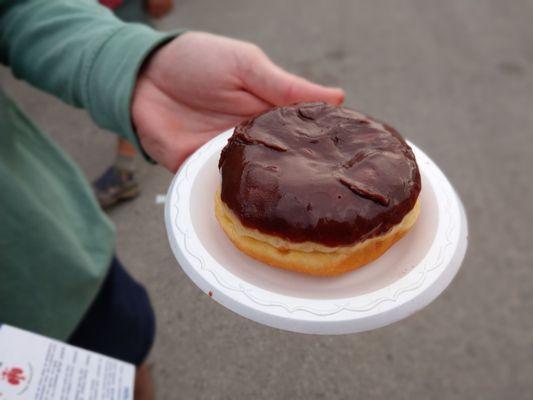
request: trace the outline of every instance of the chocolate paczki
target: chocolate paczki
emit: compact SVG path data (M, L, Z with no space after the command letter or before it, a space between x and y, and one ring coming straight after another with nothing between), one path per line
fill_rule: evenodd
M321 103L308 103L288 107L276 108L238 126L222 152L219 165L222 177L221 199L238 217L244 226L294 242L310 241L329 246L348 245L383 234L399 222L414 206L421 189L420 176L412 150L393 128L354 111Z

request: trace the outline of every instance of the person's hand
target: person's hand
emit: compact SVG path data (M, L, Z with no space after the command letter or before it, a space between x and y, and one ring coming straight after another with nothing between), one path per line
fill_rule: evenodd
M291 74L278 67L257 47L249 43L204 33L190 32L182 35L165 45L152 55L140 74L134 91L132 105L132 119L142 146L148 155L174 173L189 154L215 135L253 116L266 111L274 106L286 105L304 101L323 101L336 105L342 104L344 93L341 89L323 87Z
M146 9L149 15L154 18L160 18L166 14L172 9L173 5L173 0L145 0Z

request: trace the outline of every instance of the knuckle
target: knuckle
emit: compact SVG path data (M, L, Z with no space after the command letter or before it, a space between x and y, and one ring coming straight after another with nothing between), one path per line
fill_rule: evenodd
M256 74L261 62L261 58L253 54L253 52L247 52L240 55L237 59L237 63L240 74L243 78L250 78Z
M244 42L245 48L248 53L252 56L259 57L263 55L264 55L264 53L262 49L257 45L253 43L249 42Z
M286 85L283 91L283 97L284 103L288 104L293 102L295 97L295 93L296 87L294 82L293 81L289 81Z

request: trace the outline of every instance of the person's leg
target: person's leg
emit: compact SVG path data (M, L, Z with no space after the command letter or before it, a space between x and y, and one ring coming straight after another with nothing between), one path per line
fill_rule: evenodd
M135 170L136 148L125 139L119 138L117 144L117 156L114 164L110 167L98 178L93 183L94 192L102 208L106 209L120 202L133 199L139 195L140 191L140 187L135 175Z
M140 191L140 187L135 176L135 161L136 151L135 147L125 140L119 137L117 144L117 150L116 159L113 165L106 169L102 175L93 182L93 186L94 192L102 208L106 209L124 201L133 199L139 195ZM151 22L145 6L145 0L125 0L121 2L115 2L101 1L101 3L109 7L111 3L116 4L111 7L116 16L125 22L132 22L145 24L150 26Z
M115 163L115 165L119 171L124 171L130 173L134 175L136 170L135 163L136 156L137 152L135 147L125 139L119 137L117 144L117 157Z
M137 368L135 380L134 395L134 400L153 400L155 397L155 390L153 380L147 364L148 363L144 363Z
M127 157L135 157L137 152L135 146L134 146L126 140L120 137L118 139L118 144L117 149L119 157L121 155Z
M107 276L97 296L69 339L67 343L137 365L135 384L135 399L154 399L154 386L147 365L146 360L155 338L155 317L146 290L125 271L119 261L115 258L112 262Z

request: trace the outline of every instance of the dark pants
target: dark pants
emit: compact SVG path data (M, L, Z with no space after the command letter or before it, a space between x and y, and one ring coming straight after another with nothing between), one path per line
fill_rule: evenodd
M145 360L153 343L155 335L155 317L146 290L128 274L118 260L114 257L107 276L99 292L89 309L68 341L70 344L112 357L132 363L138 366Z

